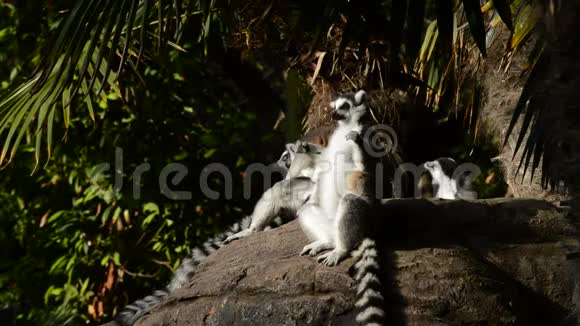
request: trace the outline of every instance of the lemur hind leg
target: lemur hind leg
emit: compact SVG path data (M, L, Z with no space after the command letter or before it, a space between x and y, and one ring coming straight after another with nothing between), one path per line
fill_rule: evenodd
M245 237L255 232L262 231L272 224L272 223L277 216L287 220L294 218L298 209L304 204L311 194L313 187L313 183L309 178L303 177L298 177L287 180L283 180L277 183L271 188L267 190L257 202L251 217L251 224L249 228L232 235L225 239L224 243L228 243Z
M332 222L321 208L315 204L307 203L298 211L298 217L302 228L310 239L315 240L304 247L300 255L307 255L314 256L325 250L333 249L334 237L334 230L332 226Z
M227 237L223 242L226 244L245 237L255 232L264 230L277 215L280 210L276 197L280 183L278 183L273 187L267 190L258 201L251 216L251 225L247 228Z
M335 239L335 245L333 250L323 254L318 257L318 262L322 263L328 266L334 266L347 257L354 250L356 245L362 240L362 236L366 234L365 225L369 223L363 220L367 218L370 207L368 199L358 195L350 193L345 195L340 201L338 205L334 221Z

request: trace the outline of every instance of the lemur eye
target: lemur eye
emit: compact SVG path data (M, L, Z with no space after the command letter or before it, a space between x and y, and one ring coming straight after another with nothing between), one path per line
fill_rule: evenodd
M282 161L287 161L288 159L288 154L284 154L282 158Z
M342 110L347 110L349 109L349 105L348 102L345 102L337 109Z

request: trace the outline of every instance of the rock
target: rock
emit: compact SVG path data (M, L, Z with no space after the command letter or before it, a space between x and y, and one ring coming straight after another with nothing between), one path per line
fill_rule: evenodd
M569 212L541 201L527 200L504 200L467 202L412 200L392 200L384 202L384 214L397 230L385 230L385 236L393 238L382 248L386 307L389 325L461 325L502 324L527 325L533 324L550 325L573 324L570 316L573 309L572 293L574 286L566 253L578 250L575 230L566 217ZM139 326L162 325L355 325L353 308L355 285L348 272L354 260L348 259L336 267L321 266L311 257L302 257L297 254L308 241L295 221L276 229L258 233L228 245L214 253L200 266L188 287L179 290L166 302L153 310L138 322Z

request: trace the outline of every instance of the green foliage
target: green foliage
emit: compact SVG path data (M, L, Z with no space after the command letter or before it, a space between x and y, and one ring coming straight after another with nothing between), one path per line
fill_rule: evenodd
M38 93L22 92L19 96L33 96L14 114L33 127L25 128L14 123L6 126L14 132L14 138L21 134L24 146L12 147L13 154L20 154L17 164L9 164L0 174L0 214L2 253L0 275L0 304L4 307L0 319L2 323L33 324L71 324L98 323L111 318L119 308L154 288L163 286L185 253L247 212L250 201L242 196L242 177L246 162L272 160L264 155L271 146L274 119L280 107L251 93L261 94L267 91L258 81L249 90L243 83L252 78L261 78L257 60L255 65L229 59L223 48L211 44L215 57L209 58L204 55L211 45L199 41L193 33L179 45L158 53L143 51L148 60L147 65L132 64L133 71L115 80L110 77L94 81L96 89L106 84L99 96L73 98L74 86L62 90L60 105L50 106L51 101L41 101L51 90L43 87ZM220 162L229 168L233 176L234 191L232 200L210 200L201 193L199 176L203 168L211 162ZM168 184L172 190L191 191L193 199L185 201L172 200L160 192L159 175L167 163L180 163L187 167L188 175L178 185ZM31 58L40 56L38 51L22 54L19 41L11 40L11 47L1 51L2 59L11 65L22 63L21 75L31 74L33 68L24 64ZM122 149L123 186L120 191L115 191L115 150ZM39 137L41 129L48 131L44 140L50 160L39 167ZM46 12L47 20L34 22L36 30L47 31L56 12ZM208 180L210 187L224 195L223 180L215 175ZM19 80L10 70L3 70L0 79L13 86ZM19 29L18 19L2 20L1 30ZM139 180L134 179L133 171L144 162L151 166ZM229 70L247 72L247 80L233 79ZM133 181L140 183L140 198L134 196ZM9 17L25 15L9 5ZM80 88L91 88L92 81L86 77ZM35 109L38 117L26 122ZM81 81L78 69L72 81ZM185 28L196 28L192 20ZM33 101L43 102L34 109ZM45 41L39 35L37 46ZM58 59L53 69L60 68ZM94 60L96 51L89 51ZM26 38L25 34L11 36Z
M316 72L328 79L348 70L348 57L365 57L364 85L415 87L419 96L436 109L453 107L449 99L460 90L465 117L476 117L478 86L472 78L458 79L466 74L461 62L474 48L463 38L470 34L481 51L485 52L485 23L494 28L495 13L515 32L513 48L520 46L537 22L524 4L511 3L514 23L504 0L493 2L498 10L482 15L478 1L424 1L364 3L360 1L236 1L70 0L49 1L39 9L38 1L0 1L0 136L2 149L0 164L6 164L0 175L0 241L5 249L0 264L0 303L4 307L0 319L19 324L66 324L97 323L107 319L130 301L164 284L184 253L247 212L251 201L241 195L243 170L248 162L273 160L265 154L279 148L271 129L284 103L273 88L284 91L275 78L265 81L264 75L290 70L290 86L301 84L297 74L305 60L323 51ZM210 200L200 191L199 176L205 165L217 161L231 169L235 189L231 200ZM185 201L172 200L160 192L159 175L168 163L181 163L189 169L186 178L170 188L191 191L193 199ZM308 94L297 87L286 95L290 109L287 134L296 138L300 106ZM209 179L211 189L224 189L224 181L218 177ZM140 179L132 173L146 162L150 168ZM115 170L122 169L123 187L117 192ZM323 58L333 58L332 67L321 72ZM122 150L123 166L115 165L117 147ZM135 194L134 183L140 185L139 199ZM472 33L463 35L465 21ZM468 125L477 128L477 121L469 118Z

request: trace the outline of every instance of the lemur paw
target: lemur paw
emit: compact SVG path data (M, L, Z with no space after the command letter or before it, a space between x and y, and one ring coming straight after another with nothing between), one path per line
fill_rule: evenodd
M308 153L309 151L309 144L306 142L301 141L297 141L295 151L297 153Z
M331 251L323 254L318 257L317 260L318 262L323 264L327 266L335 266L347 256L347 251L335 249Z
M346 140L357 141L357 140L360 136L359 132L355 131L350 131L346 136Z
M302 256L307 255L311 256L315 256L321 252L327 250L332 249L332 247L330 244L321 242L320 241L316 241L309 244L304 247L300 254Z
M252 233L254 232L250 229L246 229L232 235L226 238L223 242L225 244L227 244L235 240L237 240L246 237Z

